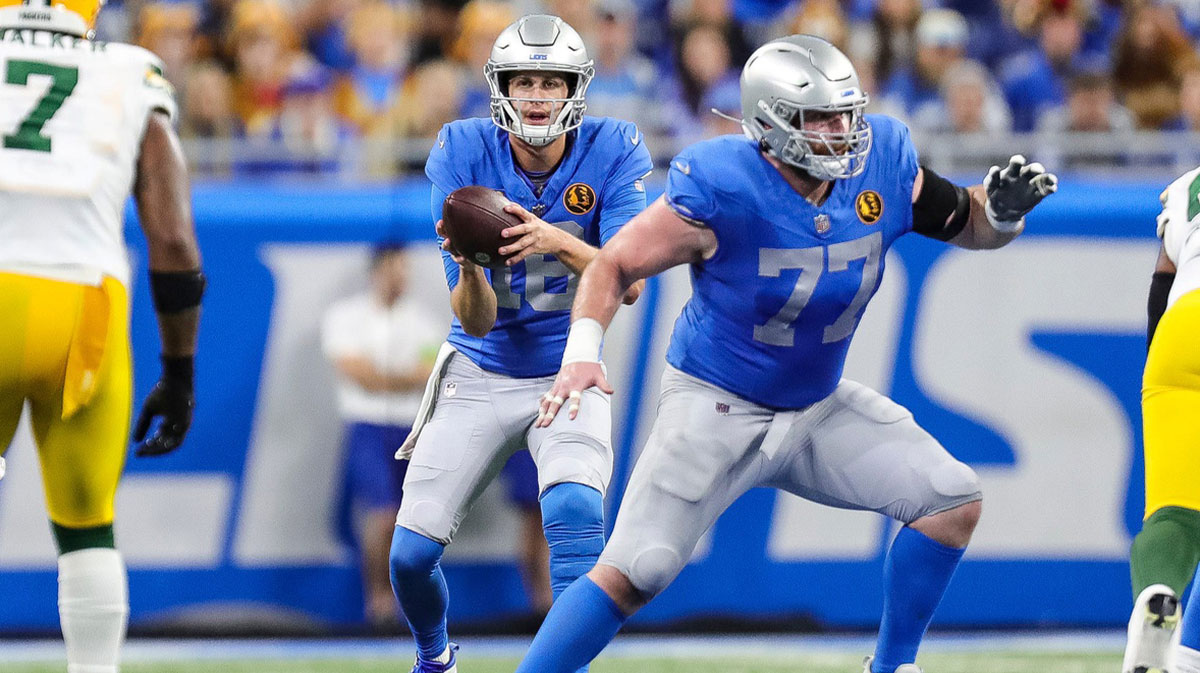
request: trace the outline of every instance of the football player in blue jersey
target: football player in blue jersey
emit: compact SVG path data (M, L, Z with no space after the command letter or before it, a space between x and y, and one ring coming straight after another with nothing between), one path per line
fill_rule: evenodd
M579 289L561 370L541 409L538 426L561 423L559 399L567 401L567 418L583 417L596 389L610 390L599 358L602 334L629 284L680 264L691 265L693 293L674 327L654 430L631 476L611 537L596 567L569 587L553 606L517 673L568 672L595 658L629 616L666 587L684 567L701 535L736 498L754 486L775 487L826 505L884 513L904 524L886 555L884 609L875 655L864 662L867 673L916 673L916 650L980 516L981 496L977 474L950 454L897 403L841 375L848 346L864 308L879 285L886 251L896 238L911 231L967 248L999 248L1022 233L1025 214L1056 188L1056 177L1016 155L1005 169L993 168L982 184L962 189L920 165L905 125L887 116L863 116L867 98L847 57L820 38L802 35L770 41L749 58L741 75L742 123L746 136L724 136L688 147L671 163L665 195L629 223L588 267Z
M588 391L589 410L571 421L535 427L539 398L551 385L565 345L577 280L604 243L647 204L642 180L652 169L651 157L633 123L584 116L584 97L594 69L579 34L558 17L531 14L518 20L498 36L484 72L491 91L491 119L461 119L442 128L425 168L431 182L433 219L438 221L445 195L462 186L479 185L501 190L513 204L507 207L523 221L504 232L511 241L500 253L513 255L503 270L486 269L457 254L452 239L443 241L445 269L455 316L447 342L438 357L416 426L397 456L411 456L390 557L393 587L418 645L416 673L455 671L455 648L447 642L446 623L448 595L439 560L471 504L513 452L528 447L537 468L544 530L549 544L551 585L555 595L593 566L603 546L602 499L612 471L610 400L606 391ZM632 303L641 287L633 285L623 296Z

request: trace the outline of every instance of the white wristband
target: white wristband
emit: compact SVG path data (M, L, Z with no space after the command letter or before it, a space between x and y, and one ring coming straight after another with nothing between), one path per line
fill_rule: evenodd
M1019 231L1024 225L1024 217L1014 221L1004 221L998 220L992 208L989 200L985 204L985 213L988 221L992 228L998 232L1004 234L1010 234Z
M562 359L562 365L570 364L576 362L599 362L604 329L597 320L589 318L582 318L572 323L568 335Z

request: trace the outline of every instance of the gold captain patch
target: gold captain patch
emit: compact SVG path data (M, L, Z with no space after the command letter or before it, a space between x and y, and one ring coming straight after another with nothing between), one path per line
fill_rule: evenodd
M871 190L865 190L859 194L856 200L855 205L856 212L860 220L865 224L870 225L875 223L881 218L884 208L883 200L878 192Z
M595 205L596 201L596 195L592 187L584 183L574 183L564 190L563 200L563 204L569 212L575 215L584 215L591 211Z

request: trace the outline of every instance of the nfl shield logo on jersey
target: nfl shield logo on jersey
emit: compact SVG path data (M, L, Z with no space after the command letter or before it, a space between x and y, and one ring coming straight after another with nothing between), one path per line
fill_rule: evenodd
M444 387L444 395L447 397L455 397L457 390L457 386L456 382L452 381L447 381Z
M826 214L822 213L814 216L814 226L817 234L825 234L829 232L831 228L831 224L829 216Z

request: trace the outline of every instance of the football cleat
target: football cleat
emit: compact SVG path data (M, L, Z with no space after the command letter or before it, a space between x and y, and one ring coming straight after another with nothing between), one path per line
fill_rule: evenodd
M909 663L897 666L893 673L923 673L922 669L914 663ZM871 667L874 657L872 656L866 656L863 661L863 673L873 673Z
M1122 669L1122 673L1168 673L1171 654L1178 643L1180 634L1181 606L1178 598L1169 587L1160 584L1148 587L1137 597L1128 627L1128 640Z
M456 662L456 654L459 648L458 644L450 643L447 648L448 660L446 663L424 661L418 656L411 673L457 673Z

